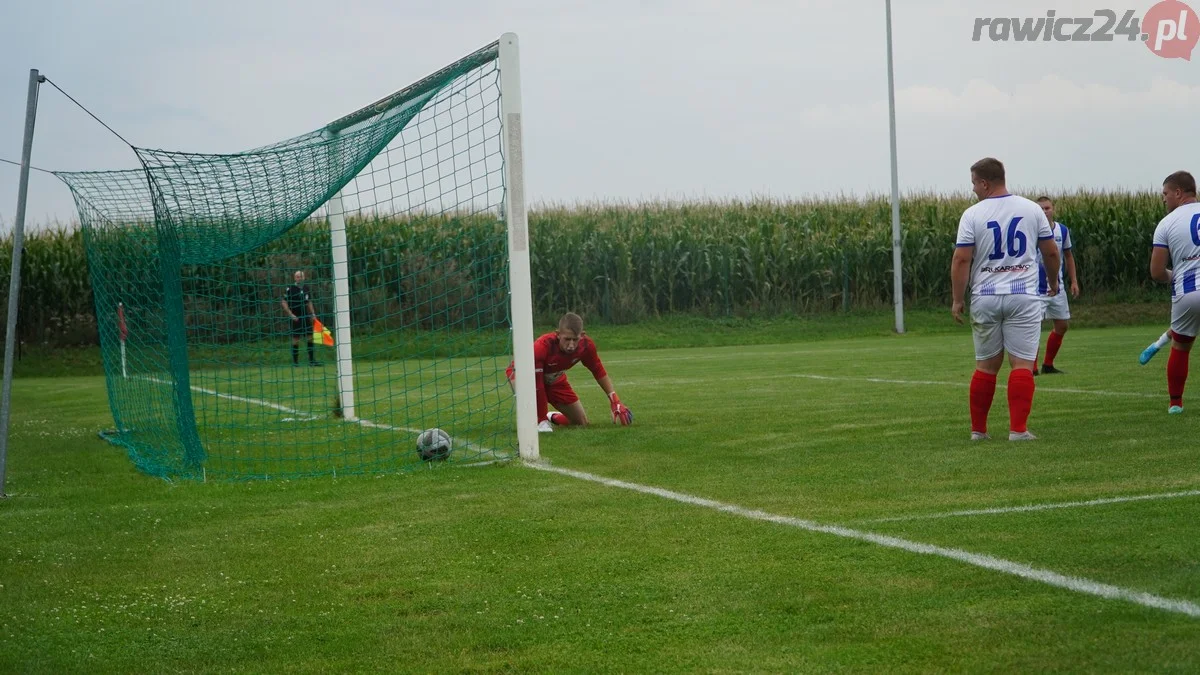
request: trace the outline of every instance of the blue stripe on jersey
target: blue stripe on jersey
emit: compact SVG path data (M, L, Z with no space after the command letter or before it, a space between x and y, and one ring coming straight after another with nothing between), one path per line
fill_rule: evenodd
M1053 235L1049 235L1051 236L1039 237L1039 241L1051 240L1055 239Z
M1069 242L1069 230L1066 226L1059 223L1059 226L1062 231L1062 237L1064 244L1063 251L1071 250L1071 246Z
M1165 244L1158 244L1157 243L1153 244L1153 247L1168 248L1169 248L1169 246Z
M956 243L956 248L965 247L972 247L976 244L972 243Z
M1183 280L1183 293L1189 293L1197 291L1196 280L1196 269L1185 272Z
M980 293L982 295L995 295L995 286L994 282L986 282L981 286Z
M1039 265L1039 269L1038 294L1044 294L1048 292L1048 276L1043 265Z
M1011 293L1016 295L1025 294L1027 293L1027 286L1026 282L1019 280L1015 280L1011 282L1010 287Z

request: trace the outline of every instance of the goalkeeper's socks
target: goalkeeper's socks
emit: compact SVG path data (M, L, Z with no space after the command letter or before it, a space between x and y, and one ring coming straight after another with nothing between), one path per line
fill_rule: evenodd
M1168 360L1167 368L1168 390L1171 406L1182 406L1182 398L1188 373L1190 352L1180 350L1172 346Z
M1021 434L1027 431L1027 422L1030 414L1035 388L1035 382L1031 369L1021 368L1010 371L1007 394L1010 417L1010 432Z
M970 384L969 395L971 419L971 428L972 432L986 433L988 416L995 392L997 378L995 374L988 374L976 369Z
M1063 337L1061 334L1052 331L1047 340L1046 351L1046 355L1042 366L1052 366L1057 353L1062 343Z
M548 419L552 424L560 426L566 426L570 424L570 420L565 414L558 412L549 412Z

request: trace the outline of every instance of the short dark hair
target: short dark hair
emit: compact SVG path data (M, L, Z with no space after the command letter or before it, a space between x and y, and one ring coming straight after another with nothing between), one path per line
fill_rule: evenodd
M583 333L583 320L579 315L573 312L568 312L560 318L558 325L558 330L569 330L573 332L578 336Z
M997 159L991 157L987 157L978 161L971 166L971 172L975 174L978 178L991 182L1000 182L1005 180L1005 172L1004 165Z
M1050 197L1043 195L1039 197L1038 197L1036 201L1040 203L1043 202L1047 202L1053 204L1053 202Z
M1176 171L1168 176L1163 183L1164 187L1171 187L1176 189L1180 189L1187 194L1196 195L1196 182L1192 174L1186 171Z

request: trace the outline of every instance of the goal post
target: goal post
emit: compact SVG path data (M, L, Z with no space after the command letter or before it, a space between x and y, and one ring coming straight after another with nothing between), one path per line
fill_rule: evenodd
M526 209L518 37L510 31L501 37L499 45L499 62L502 94L503 140L505 151L505 174L507 191L505 205L509 247L512 332L515 376L516 418L520 455L524 460L533 461L540 458L537 427L536 388L532 377L535 372L533 346L534 341L528 221Z
M219 154L133 147L143 168L134 171L55 172L71 190L80 214L97 312L109 397L116 429L104 437L127 448L137 467L154 475L212 480L373 473L429 467L433 461L468 465L516 458L539 459L533 367L533 319L517 36L508 34L398 91L304 134L242 152ZM418 437L432 428L451 437L452 451L431 461L415 447ZM505 372L511 361L519 373L511 385Z
M348 421L356 421L354 391L354 377L351 323L348 248L342 195L340 190L327 204L330 235L334 300L336 368L337 372L338 404L344 418Z

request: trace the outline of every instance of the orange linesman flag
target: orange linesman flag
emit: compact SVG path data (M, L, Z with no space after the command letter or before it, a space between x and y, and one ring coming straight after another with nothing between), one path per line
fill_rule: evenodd
M313 342L323 344L327 346L334 346L334 340L331 333L318 319L314 318L313 335Z

